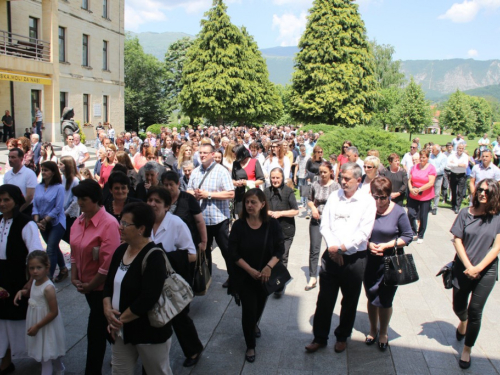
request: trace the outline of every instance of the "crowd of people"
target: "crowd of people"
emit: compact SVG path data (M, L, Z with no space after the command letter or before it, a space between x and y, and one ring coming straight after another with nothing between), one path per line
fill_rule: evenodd
M301 210L309 221L309 276L304 291L320 287L313 323L314 340L305 348L310 354L327 345L333 313L338 295L342 291L342 307L336 335L335 352L344 352L354 325L359 297L364 285L370 326L365 342L384 351L389 347L388 331L397 287L384 284L384 257L414 241L423 244L429 213L436 215L441 198L450 202L457 217L452 229L456 251L453 285L453 308L460 322L456 332L457 340L466 339L459 366L466 369L471 363L470 354L480 329L482 311L495 282L499 251L500 171L494 162L500 158L500 144L490 144L486 134L479 142L475 159L467 155L461 134L444 146L430 143L421 146L417 137L406 155L390 154L387 160L381 160L378 150L369 150L363 160L355 143L345 139L337 153L324 156L319 134L293 127L196 127L188 129L162 128L159 135L148 132L144 141L133 132L116 134L99 128L95 144L98 160L92 172L85 166L90 153L77 134L69 135L59 156L50 143L40 143L38 134L8 140L9 167L0 190L0 335L1 375L15 371L13 360L25 353L42 363L42 374L63 373L64 337L54 285L70 277L76 292L84 295L90 311L88 320L86 374L101 374L107 340L112 343L112 373L129 375L140 357L146 374L171 374L169 359L172 333L176 334L185 357L184 367L195 366L204 350L187 306L164 327L152 327L147 316L162 292L166 271L165 256L179 275L192 285L196 261L204 251L211 274L214 239L225 261L227 278L223 285L242 308L242 328L246 345L245 360L256 361L256 339L261 335L259 323L269 296L261 284L268 282L278 261L286 267L296 230L295 218ZM70 270L59 247L62 240L71 247ZM277 300L285 294L286 284L272 293ZM471 206L461 208L467 195ZM47 246L43 251L40 235ZM327 249L321 254L323 240ZM300 200L294 195L298 187Z

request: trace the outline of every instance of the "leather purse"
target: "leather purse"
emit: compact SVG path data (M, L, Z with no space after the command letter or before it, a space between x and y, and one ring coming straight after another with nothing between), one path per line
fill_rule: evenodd
M437 276L442 275L443 282L445 289L450 289L454 286L452 285L453 275L454 261L451 261L441 268L439 272L435 275Z
M205 251L198 251L197 261L196 259L194 274L193 279L193 289L194 295L198 296L202 296L206 294L210 286L212 279L209 269L208 263L206 257Z
M396 238L393 255L388 256L384 256L384 284L388 286L396 286L409 284L418 281L419 277L412 254L405 254L403 248L397 248L397 242L398 238Z

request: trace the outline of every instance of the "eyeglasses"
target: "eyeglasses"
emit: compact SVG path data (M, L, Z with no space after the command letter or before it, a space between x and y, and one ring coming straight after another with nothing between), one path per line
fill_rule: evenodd
M388 199L388 196L378 196L374 195L372 196L375 200L379 200L384 201Z
M479 188L477 190L479 194L483 193L484 192L487 196L489 193L489 189Z
M413 146L411 146L411 149L417 149L419 147Z
M315 151L315 153L323 153L323 151Z
M124 221L120 221L119 224L121 226L124 228L126 228L130 226L136 226L136 225L132 223L128 223Z
M366 166L365 164L364 169L372 169L375 167L371 166Z

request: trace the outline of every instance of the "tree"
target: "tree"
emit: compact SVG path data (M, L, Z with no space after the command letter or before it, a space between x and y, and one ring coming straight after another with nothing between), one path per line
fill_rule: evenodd
M375 110L370 121L369 125L372 126L384 129L393 130L400 124L399 117L399 106L403 93L403 89L395 87L386 87L388 88L380 89Z
M399 123L410 133L410 141L413 133L420 133L423 129L423 128L432 124L432 120L430 108L430 103L425 98L425 94L420 85L416 84L412 76L410 83L404 90L398 110Z
M291 113L295 120L312 123L324 123L350 127L368 122L375 103L376 91L376 83L374 75L374 59L366 37L365 27L358 12L358 6L349 0L315 0L311 9L306 29L299 42L300 50L295 59L295 69L292 80Z
M398 88L403 86L405 82L405 75L401 71L401 61L399 60L393 61L393 55L395 51L394 47L390 45L380 45L374 40L371 44L375 61L375 72L374 70L375 77L381 89L385 89L394 87Z
M208 18L201 21L202 28L193 45L187 52L182 78L182 88L179 98L184 112L192 117L205 117L220 124L225 120L248 121L279 118L282 110L278 95L268 78L267 68L257 47L251 38L232 23L226 12L227 7L222 0L213 0L213 7L204 15Z
M182 75L184 64L186 60L186 56L187 50L193 45L193 40L188 37L184 37L170 45L165 55L165 90L169 105L171 110L179 109L178 97L182 89Z
M125 124L127 129L138 130L140 126L166 122L168 115L168 107L165 95L163 78L164 76L164 69L163 64L152 55L146 54L141 47L137 38L126 38L124 49L125 96Z
M457 91L451 95L448 101L444 104L444 108L440 115L440 123L443 127L452 129L454 132L467 134L474 131L476 122L476 116L470 105L470 102L467 95L457 89Z
M492 124L492 113L491 108L489 104L486 99L481 97L469 96L469 104L476 118L475 125L473 132L477 135L489 132Z

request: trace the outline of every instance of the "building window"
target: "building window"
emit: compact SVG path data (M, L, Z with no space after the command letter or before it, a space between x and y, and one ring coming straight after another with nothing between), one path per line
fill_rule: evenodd
M103 63L102 69L104 70L108 70L108 41L103 41L103 49L102 54L103 52L103 56L102 65Z
M65 35L66 37L66 29L62 27L59 27L59 62L65 62L66 60L65 56L66 54L65 41L66 43Z
M29 17L29 35L30 39L38 39L38 19L33 17Z
M109 99L107 95L106 95L104 96L103 97L103 122L105 123L109 122L109 105L108 101Z
M33 123L35 120L35 108L40 108L41 106L40 97L41 99L41 91L39 90L31 90L31 108Z
M87 94L83 94L83 117L84 123L89 123L89 95Z
M89 66L89 36L84 34L83 33L82 48L82 65L85 66Z
M62 113L65 107L68 107L68 102L67 100L68 96L66 92L60 92L60 109L61 115L62 117Z
M106 18L107 20L108 18L108 0L103 0L103 12L102 17Z
M89 0L82 0L82 8L86 10L89 10Z

